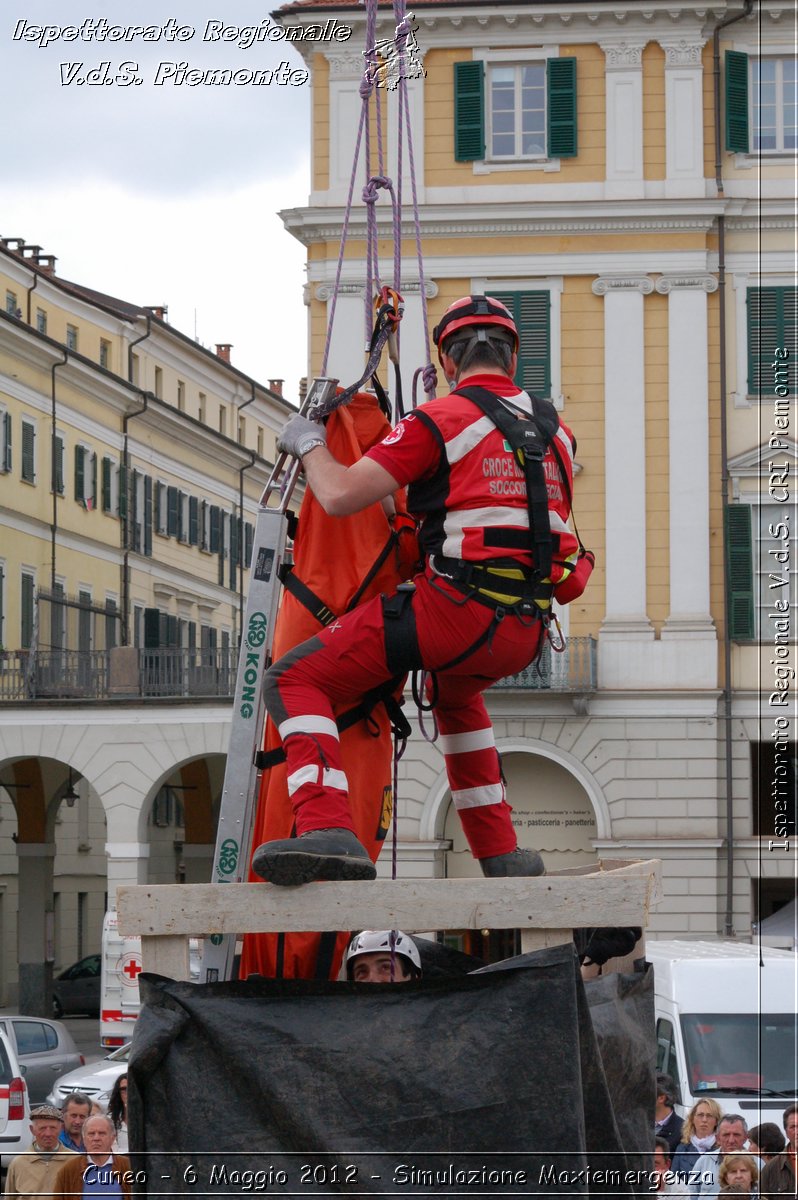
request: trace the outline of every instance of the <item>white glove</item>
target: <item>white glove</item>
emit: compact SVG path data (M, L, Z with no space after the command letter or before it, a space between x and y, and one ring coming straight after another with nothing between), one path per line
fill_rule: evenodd
M311 450L319 446L326 446L326 431L323 425L297 414L290 419L278 436L277 445L278 450L300 459Z

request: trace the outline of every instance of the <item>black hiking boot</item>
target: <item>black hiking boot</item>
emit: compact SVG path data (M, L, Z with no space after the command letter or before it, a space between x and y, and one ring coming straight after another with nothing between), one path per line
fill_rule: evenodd
M310 831L298 837L278 840L262 844L255 852L252 862L252 870L263 879L279 886L294 886L317 880L368 880L376 878L376 870L364 847L350 830L338 828Z
M483 875L490 878L517 876L524 876L531 877L545 875L545 867L540 855L533 850L517 848L513 851L503 854L485 858L479 860Z

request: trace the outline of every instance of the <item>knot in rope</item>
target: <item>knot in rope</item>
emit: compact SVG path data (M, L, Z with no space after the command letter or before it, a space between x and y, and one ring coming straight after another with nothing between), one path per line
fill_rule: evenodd
M374 85L374 76L372 64L368 64L361 80L359 87L359 93L361 100L367 100L371 95Z
M422 381L425 392L429 398L435 398L437 382L437 371L435 367L432 363L428 363L422 370Z
M391 180L383 176L372 176L364 187L362 193L362 199L366 205L372 205L376 204L379 188L386 188L393 197L393 186Z

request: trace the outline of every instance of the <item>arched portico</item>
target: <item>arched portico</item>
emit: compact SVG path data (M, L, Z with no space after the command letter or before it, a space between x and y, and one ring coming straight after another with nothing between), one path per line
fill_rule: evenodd
M514 810L514 820L520 845L529 845L565 865L575 865L579 855L591 854L594 840L611 838L611 824L608 806L600 786L583 764L567 751L537 739L506 739L496 739L508 780L508 799ZM478 868L467 852L456 815L450 809L450 794L445 769L441 771L428 794L420 819L419 836L422 841L452 840L449 864L451 874L479 874ZM532 761L535 757L541 765L537 771Z

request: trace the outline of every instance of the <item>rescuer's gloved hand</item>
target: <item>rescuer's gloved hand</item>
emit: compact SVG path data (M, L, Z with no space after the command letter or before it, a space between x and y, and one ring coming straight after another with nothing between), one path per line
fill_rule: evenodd
M278 450L300 459L311 450L319 446L326 446L326 431L323 425L297 414L289 420L279 435L277 442Z

